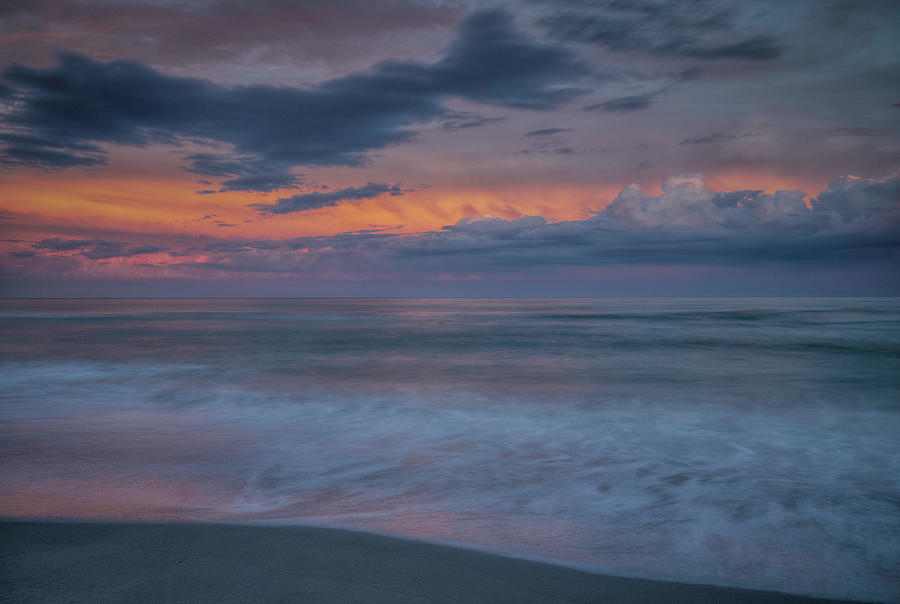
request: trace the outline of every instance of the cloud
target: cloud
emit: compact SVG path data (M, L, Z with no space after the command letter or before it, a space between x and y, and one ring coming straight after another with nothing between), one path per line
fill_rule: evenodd
M575 84L590 71L565 47L537 42L514 28L509 14L498 10L476 11L463 22L444 56L432 63L392 60L381 62L369 69L305 88L260 85L225 87L208 80L168 76L134 61L99 62L81 54L62 53L54 67L36 68L12 63L3 70L3 85L9 89L8 111L4 114L4 159L6 163L58 168L101 165L106 159L101 144L139 146L176 143L183 139L198 140L229 147L229 151L188 155L191 172L225 178L223 190L266 191L295 186L300 181L293 171L296 166L337 165L362 166L371 151L415 139L417 124L453 114L443 104L448 97L502 107L538 110L554 109L587 91Z
M296 195L286 198L280 198L273 204L254 204L250 206L262 212L272 214L282 214L306 211L330 206L334 206L346 201L367 199L376 197L385 193L395 196L403 195L403 191L398 184L392 185L369 182L365 185L360 187L351 187L329 192L314 192Z
M588 111L602 110L608 112L627 112L636 111L648 108L651 104L657 93L645 93L647 94L632 95L613 99L584 107L583 110Z
M801 191L779 191L774 194L764 194L760 191L736 191L725 193L714 193L706 189L701 175L688 174L670 178L662 187L663 194L656 196L647 196L635 185L626 186L619 194L598 216L626 224L654 229L686 227L711 230L729 230L737 233L752 227L764 228L768 234L788 226L792 229L815 229L823 226L815 224L821 217L810 211L804 202L805 193Z
M612 51L640 51L659 55L688 57L713 61L727 59L754 61L770 61L780 58L785 51L785 44L769 33L745 34L736 9L724 3L705 0L686 0L675 2L601 0L596 2L570 2L563 10L557 10L540 21L551 37L598 45Z
M538 272L544 276L582 274L604 267L718 267L716 275L729 275L731 270L786 271L781 277L821 270L834 277L866 274L873 291L885 291L884 282L900 275L900 178L882 180L848 177L837 179L818 195L807 199L802 191L763 192L758 190L711 191L698 173L671 177L658 194L647 194L634 185L625 186L607 207L584 220L556 221L538 215L509 220L488 216L464 218L437 231L415 234L367 231L286 239L199 238L176 245L135 245L115 239L46 238L30 248L39 254L20 254L27 249L13 247L16 275L52 273L78 275L99 265L94 260L169 251L165 262L159 263L167 276L215 278L227 274L254 276L293 274L349 284L355 280L405 279L421 280L440 275L479 275L487 284L508 279L531 283ZM157 270L145 262L142 270Z
M784 51L784 46L774 36L766 35L759 35L734 43L707 47L685 48L680 53L688 56L706 59L736 59L762 61L774 60L780 57Z
M44 239L33 246L38 249L46 249L54 251L68 251L81 249L93 246L110 246L114 245L122 247L124 244L108 241L100 240L86 240L64 239L57 237Z
M845 264L867 261L895 264L900 258L900 178L883 181L848 177L836 180L807 206L802 191L781 191L771 194L755 191L712 192L706 188L700 175L683 175L668 179L660 195L648 196L633 185L626 186L610 204L592 218L578 221L553 222L541 217L530 216L515 221L496 218L463 219L441 231L388 242L392 251L410 265L441 272L502 271L526 270L536 266L597 266L623 264L746 266Z
M832 222L836 221L843 224L863 224L871 221L888 220L895 226L900 222L900 178L894 178L884 181L879 181L848 176L833 181L817 198L812 200L812 206L816 212L826 213L832 216Z
M689 227L702 230L728 232L735 235L772 236L878 233L896 232L900 226L900 179L894 178L882 181L849 176L837 179L807 205L803 191L781 191L771 194L750 190L713 193L706 188L701 175L689 174L670 178L662 187L663 193L658 196L647 196L633 185L624 188L619 194L597 217L611 219L623 224L653 229Z
M24 164L53 169L61 169L73 167L92 167L106 164L102 148L96 145L63 139L49 139L39 136L18 134L7 132L0 134L0 140L5 146L0 163L13 164Z
M570 155L576 153L575 149L570 147L561 147L557 148L549 147L544 148L526 149L521 149L518 153L522 155Z
M3 4L0 13L5 30L28 34L0 37L0 57L33 57L45 60L48 52L59 45L61 32L65 32L65 43L72 49L107 57L127 56L182 71L211 72L230 79L251 78L255 81L270 79L273 73L313 73L324 61L342 71L359 64L360 55L380 57L380 53L409 49L409 37L425 28L431 38L442 38L445 30L457 22L464 7L458 2L434 2L414 0L390 0L374 3L369 0L305 0L301 3L282 0L186 0L175 2L152 0L30 0Z
M133 246L126 242L95 239L64 239L55 237L44 239L34 244L33 248L37 250L47 250L56 252L77 251L85 257L93 260L120 257L129 257L166 251L165 247L154 245L147 245Z
M549 128L536 130L526 133L525 137L548 136L564 133L572 131L572 128Z
M738 136L732 134L714 133L713 134L701 137L682 139L678 144L679 146L705 144L711 144L729 141L738 138Z
M461 96L467 100L500 106L541 110L552 109L584 93L585 89L567 84L589 74L589 69L568 50L560 46L538 44L513 28L510 14L499 10L485 10L470 16L460 27L458 36L445 56L430 68L435 88L445 94Z
M852 266L856 263L875 263L894 268L900 260L900 178L881 181L850 177L838 179L806 206L803 191L779 191L771 194L753 190L715 192L707 189L700 174L689 174L669 178L659 195L647 195L633 185L626 186L608 206L589 219L557 222L535 215L512 221L489 216L464 218L437 231L413 235L382 233L347 233L335 236L305 237L279 241L225 240L210 242L204 248L212 263L205 268L234 272L281 272L384 275L389 274L474 274L527 273L539 267L556 268L625 265L658 265L756 267Z
M441 127L446 130L455 131L466 129L477 128L502 121L506 119L501 117L486 117L464 113L453 116L453 118L442 123Z
M190 163L188 171L210 176L215 176L229 178L222 183L221 192L230 191L255 191L268 192L280 189L297 187L302 181L300 175L292 173L290 164L283 162L267 162L253 156L239 156L210 153L198 153L185 157Z
M132 256L139 255L156 253L166 251L166 248L162 246L152 245L145 245L141 246L137 246L133 247L128 250L128 256Z

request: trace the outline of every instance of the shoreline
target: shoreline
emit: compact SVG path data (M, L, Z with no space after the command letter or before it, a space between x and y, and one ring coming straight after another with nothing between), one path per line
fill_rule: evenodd
M233 524L36 521L0 520L0 584L1 600L11 602L282 602L382 602L399 604L417 602L604 602L619 604L667 602L671 603L822 604L851 601L816 598L775 592L602 575L555 564L505 556L478 550L348 529L313 526L268 526Z

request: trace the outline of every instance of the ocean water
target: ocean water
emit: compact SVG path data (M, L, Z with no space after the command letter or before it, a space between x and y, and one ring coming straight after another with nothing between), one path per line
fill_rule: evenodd
M900 602L900 299L827 299L615 300L489 299L236 299L0 301L0 517L61 518L213 521L344 526L466 545L614 574L766 589L829 597Z

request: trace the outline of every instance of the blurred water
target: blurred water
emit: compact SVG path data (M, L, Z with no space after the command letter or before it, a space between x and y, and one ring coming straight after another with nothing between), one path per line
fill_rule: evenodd
M0 301L0 440L0 515L10 517L201 520L324 524L355 527L476 546L618 574L769 589L825 596L900 602L900 299L552 300L443 300L377 299L243 300L131 300Z

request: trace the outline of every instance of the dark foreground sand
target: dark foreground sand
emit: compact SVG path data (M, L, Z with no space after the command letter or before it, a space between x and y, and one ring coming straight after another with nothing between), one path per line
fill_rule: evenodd
M792 603L835 602L765 592L612 577L480 552L350 531L302 527L267 528L225 525L156 524L22 523L0 523L0 600L7 602L192 602L381 602L395 604L410 602L496 603L557 602L665 603Z

